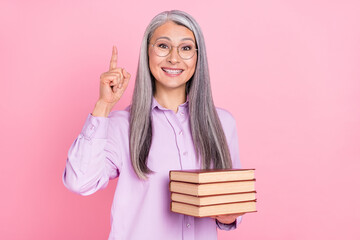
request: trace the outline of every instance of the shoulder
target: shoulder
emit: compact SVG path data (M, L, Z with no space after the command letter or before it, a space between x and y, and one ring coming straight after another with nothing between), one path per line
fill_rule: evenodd
M130 113L128 109L128 108L124 110L113 111L109 114L108 119L109 117L110 126L113 128L121 128L128 129L129 125Z
M235 127L236 123L235 119L232 114L228 111L222 108L216 107L216 110L223 128L230 128L230 129Z
M128 119L130 115L130 113L128 109L124 109L126 110L121 110L113 111L108 115L109 119Z

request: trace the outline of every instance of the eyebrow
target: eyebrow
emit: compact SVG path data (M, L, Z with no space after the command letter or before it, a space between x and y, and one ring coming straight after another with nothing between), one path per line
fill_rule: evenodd
M156 41L160 39L166 39L170 41L173 41L168 37L162 36L164 37L160 37L156 39ZM180 40L182 41L189 40L195 43L195 41L191 38L184 38Z

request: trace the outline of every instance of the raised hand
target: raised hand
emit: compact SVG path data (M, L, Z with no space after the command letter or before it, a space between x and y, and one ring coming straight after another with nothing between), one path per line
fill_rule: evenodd
M130 75L125 69L121 68L117 68L117 61L118 55L117 48L113 45L112 55L110 63L109 71L102 73L100 77L100 94L92 115L95 116L107 117L111 110L114 106L119 100L123 94L129 83Z

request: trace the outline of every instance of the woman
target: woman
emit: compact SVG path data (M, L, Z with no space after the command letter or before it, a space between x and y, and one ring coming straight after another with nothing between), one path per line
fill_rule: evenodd
M69 150L68 159L63 176L64 186L77 193L87 196L106 186L109 180L119 177L112 207L112 225L109 239L217 239L216 227L227 230L236 228L241 215L215 216L211 218L198 218L170 212L169 170L184 169L236 168L240 168L235 120L227 111L215 108L212 100L204 39L199 26L193 18L184 12L174 11L160 13L152 20L146 30L141 47L139 63L131 106L124 111L110 111L124 92L129 82L130 74L124 69L117 67L117 50L114 46L109 71L102 74L100 78L100 96L92 113L88 117L80 134Z

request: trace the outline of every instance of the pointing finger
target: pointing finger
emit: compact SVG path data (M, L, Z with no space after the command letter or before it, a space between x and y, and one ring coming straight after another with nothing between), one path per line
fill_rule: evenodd
M113 46L112 52L112 56L111 58L109 70L116 69L117 65L117 60L118 54L116 46Z

